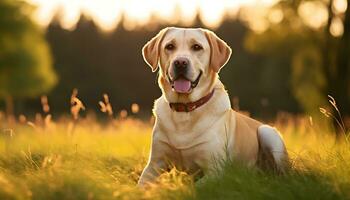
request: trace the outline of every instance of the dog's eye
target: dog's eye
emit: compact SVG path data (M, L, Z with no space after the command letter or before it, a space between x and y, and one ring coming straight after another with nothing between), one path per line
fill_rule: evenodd
M203 47L197 44L194 44L191 48L193 49L191 50L198 51L203 49Z
M166 48L164 49L171 50L175 49L175 46L172 44L168 44L164 47Z

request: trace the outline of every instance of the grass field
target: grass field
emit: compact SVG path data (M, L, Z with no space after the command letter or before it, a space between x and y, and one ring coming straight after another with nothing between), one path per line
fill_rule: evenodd
M152 127L151 123L130 118L116 120L110 123L99 123L91 119L83 119L76 123L71 120L62 120L55 123L48 120L41 123L19 123L12 125L13 129L8 129L4 119L0 125L1 130L0 147L0 199L70 199L74 200L87 199L350 199L350 146L344 142L336 143L330 134L314 125L307 119L295 119L282 122L276 122L275 126L283 133L292 162L292 170L285 175L278 176L260 171L256 169L247 169L228 162L226 166L224 175L207 179L199 183L193 183L191 176L174 169L160 177L159 184L155 184L145 190L137 188L136 183L147 159Z

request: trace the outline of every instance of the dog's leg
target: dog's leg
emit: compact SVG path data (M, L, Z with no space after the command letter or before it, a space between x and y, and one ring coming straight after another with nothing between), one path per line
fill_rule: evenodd
M147 182L154 182L157 177L165 170L168 168L168 162L167 162L165 154L169 151L169 147L162 142L159 141L155 139L157 137L153 137L152 142L150 154L148 162L142 173L138 182L139 187L140 186L144 186Z
M260 148L259 153L259 159L258 161L261 166L267 168L265 167L271 168L275 170L280 173L284 173L286 169L288 166L288 156L284 142L281 135L279 133L276 129L270 126L266 125L263 125L258 128L258 136Z
M146 183L154 182L154 181L161 173L160 169L161 170L163 169L165 165L163 161L159 160L160 161L152 161L150 160L144 169L140 177L138 182L138 186L145 186Z

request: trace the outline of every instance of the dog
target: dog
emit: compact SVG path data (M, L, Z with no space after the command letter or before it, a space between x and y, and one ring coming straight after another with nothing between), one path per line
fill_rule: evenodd
M231 159L244 163L248 166L264 166L282 172L286 169L286 164L288 157L285 145L281 136L276 129L232 110L228 94L218 76L219 71L228 61L231 55L231 48L212 31L200 28L185 28L169 27L162 30L143 47L142 52L144 60L151 68L154 73L159 68L158 83L163 95L155 101L153 111L156 121L153 129L150 155L148 162L141 175L138 184L142 186L150 182L154 182L161 171L168 170L171 165L192 174L201 172L205 175L211 175L217 168L216 160L226 160Z

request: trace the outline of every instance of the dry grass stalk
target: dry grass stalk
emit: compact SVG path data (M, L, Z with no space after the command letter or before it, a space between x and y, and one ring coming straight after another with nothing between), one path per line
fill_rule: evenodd
M51 131L55 129L56 125L53 121L52 119L52 115L50 114L48 114L44 119L45 130L47 131Z
M81 110L85 110L85 107L81 100L77 97L78 93L78 90L75 88L72 93L70 101L71 105L71 114L73 118L73 121L68 123L68 135L72 135L75 129L76 123L79 118L79 114Z
M341 125L342 126L340 126L343 130L345 134L347 130L346 131L346 127L344 123L343 118L339 110L335 100L331 95L328 95L330 104L332 105L335 110L336 110L338 115L339 121Z
M5 151L8 152L12 145L12 141L14 138L15 133L13 129L4 129L3 132L3 134L1 135L4 139L4 143Z
M35 124L38 126L42 127L44 125L44 121L43 117L40 113L36 113L35 116Z
M139 112L140 108L138 104L134 103L131 105L131 109L132 113L136 114L137 113Z
M336 112L337 114L337 116L336 116L331 112L325 108L320 107L319 109L322 114L328 118L332 118L337 124L341 130L344 136L347 143L349 143L348 141L348 137L346 127L343 121L342 116L336 103L336 100L330 95L328 95L329 100L328 101L332 106Z
M71 113L72 115L74 120L77 120L79 117L79 113L81 110L85 110L85 107L81 100L77 97L78 93L78 90L76 89L74 89L71 97Z
M41 102L42 108L44 112L45 113L49 113L50 111L50 107L48 103L48 99L47 96L43 95L42 97L41 95Z
M107 94L103 94L103 101L99 101L99 104L101 108L100 107L101 112L106 113L109 117L113 117L113 110L109 100L109 98Z
M124 109L120 111L120 115L119 113L121 119L125 119L128 115L128 114L127 110Z
M27 120L26 116L22 114L20 114L18 119L21 124L26 124Z
M309 116L309 122L312 127L314 125L312 116Z
M33 129L37 129L36 125L34 125L36 124L30 121L28 121L27 124L29 126L33 128Z
M14 133L13 129L4 129L3 131L4 135L10 138L13 138L14 134Z

